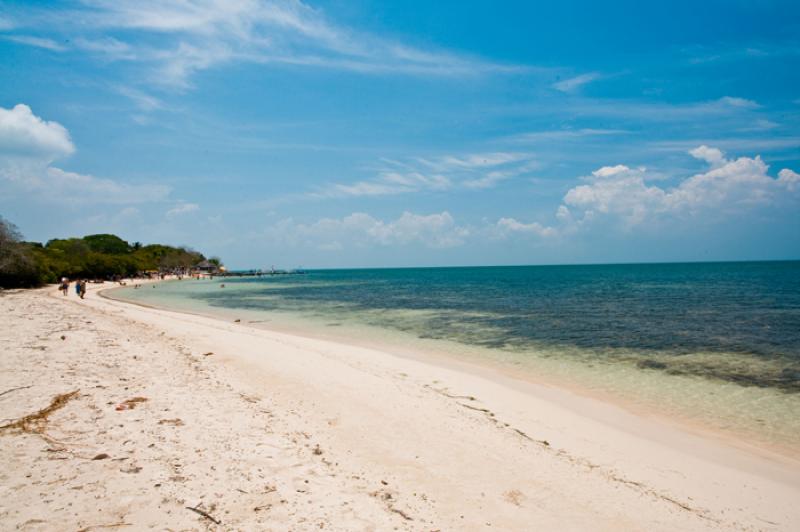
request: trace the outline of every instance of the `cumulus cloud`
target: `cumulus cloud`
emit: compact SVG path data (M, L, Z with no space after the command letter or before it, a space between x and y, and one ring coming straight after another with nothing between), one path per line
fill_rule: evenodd
M67 129L55 122L45 120L35 115L27 105L19 104L11 109L0 108L0 181L6 194L15 193L24 194L41 201L67 203L79 202L86 203L127 204L161 201L167 197L170 190L167 186L155 184L127 184L108 179L64 170L52 165L54 161L72 154L75 150Z
M789 169L782 169L779 173L779 177L778 182L784 186L785 186L787 190L793 192L797 191L800 186L800 174L797 173Z
M581 223L603 216L611 216L622 220L626 226L633 227L647 220L667 215L674 216L698 216L711 211L734 215L758 205L769 205L782 198L783 194L797 192L800 177L793 170L785 169L780 171L777 179L768 175L768 167L758 155L754 158L744 157L730 160L718 149L701 146L690 151L690 155L708 163L711 167L708 171L696 174L680 182L671 189L648 184L646 168L631 169L623 165L601 168L585 179L589 182L570 189L564 197L563 204L559 209L559 219L574 220Z
M356 212L342 218L324 218L310 224L298 223L291 219L282 220L267 232L268 239L288 245L314 247L325 250L338 250L353 246L360 247L375 245L387 246L416 244L431 248L447 248L462 245L470 233L468 228L457 224L448 211L425 215L417 214L406 211L396 220L383 221L365 213Z
M698 159L703 160L715 167L722 165L726 162L722 151L716 148L710 148L705 145L702 145L689 151L689 154Z
M64 127L56 122L44 120L33 114L31 108L23 104L19 104L10 109L0 108L0 155L15 157L36 157L51 160L72 154L75 149L68 132Z
M512 218L501 218L494 226L500 236L506 237L512 234L528 234L545 238L556 236L559 232L556 228L543 225L537 222L528 223L524 223Z

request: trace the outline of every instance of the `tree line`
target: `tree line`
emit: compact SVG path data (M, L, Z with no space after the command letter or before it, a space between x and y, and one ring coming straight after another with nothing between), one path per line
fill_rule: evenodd
M16 226L0 217L0 288L33 287L57 282L62 278L112 279L119 277L130 277L146 271L172 271L188 269L207 259L203 254L185 247L176 247L159 244L143 245L137 241L132 244L113 234L98 234L85 236L81 238L53 239L44 244L24 241ZM218 266L222 263L218 258L212 257L207 261Z

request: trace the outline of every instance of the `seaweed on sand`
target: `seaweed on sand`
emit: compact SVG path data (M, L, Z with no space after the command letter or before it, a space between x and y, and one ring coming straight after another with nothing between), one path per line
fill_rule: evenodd
M47 440L51 439L45 434L49 415L62 408L79 394L79 389L71 392L57 395L53 398L48 406L44 408L10 423L0 426L0 432L15 430L26 433L39 435Z

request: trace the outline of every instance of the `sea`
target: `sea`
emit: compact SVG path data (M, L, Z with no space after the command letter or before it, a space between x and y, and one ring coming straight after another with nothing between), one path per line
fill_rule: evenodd
M449 357L493 368L519 378L552 383L607 398L629 408L662 415L747 440L800 453L800 261L485 267L311 270L303 274L173 281L135 289L130 286L114 290L112 297L165 308L240 320L254 326L336 339L383 345L434 357Z

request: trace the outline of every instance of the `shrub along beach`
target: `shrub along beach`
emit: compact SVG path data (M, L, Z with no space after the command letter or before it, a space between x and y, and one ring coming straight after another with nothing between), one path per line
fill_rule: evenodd
M183 247L175 247L158 244L143 245L138 242L131 244L113 234L98 234L85 236L81 238L53 239L44 244L24 241L14 225L0 217L0 288L33 287L59 282L61 278L107 280L139 276L146 272L187 272L207 258L202 253ZM219 258L213 257L207 260L218 267L221 263Z

